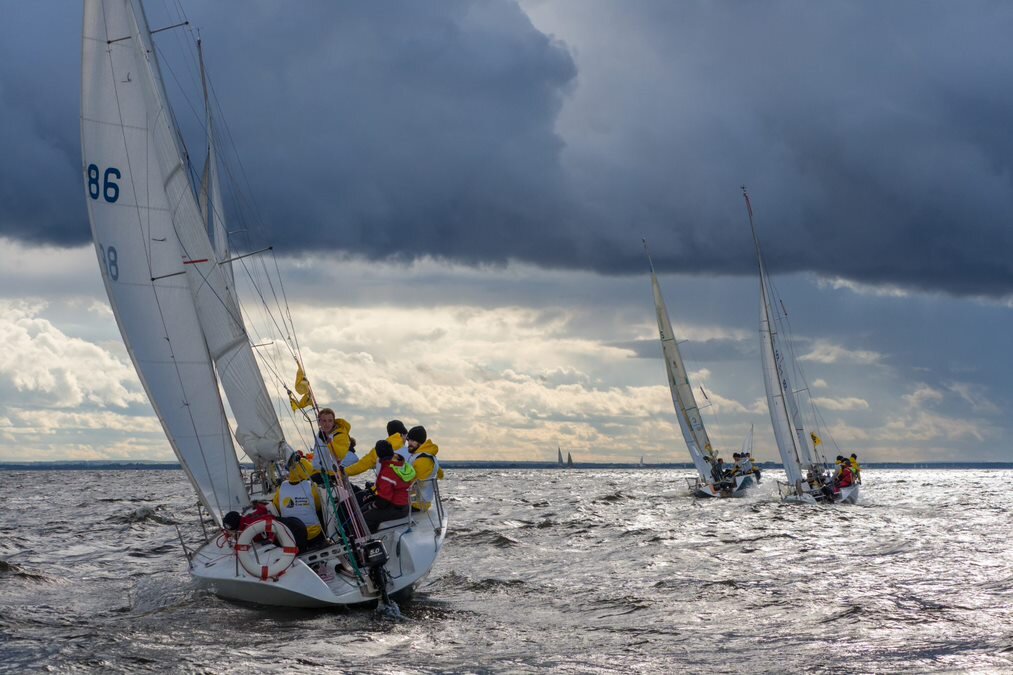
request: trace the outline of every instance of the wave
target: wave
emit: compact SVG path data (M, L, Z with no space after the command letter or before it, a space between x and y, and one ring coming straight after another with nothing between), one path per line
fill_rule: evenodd
M46 575L28 571L24 568L16 564L8 562L4 560L0 560L0 577L8 577L24 579L32 581L48 582L53 580Z
M110 516L107 520L112 522L128 524L152 522L164 525L173 525L177 523L171 518L157 513L163 507L154 507L142 506L128 513Z

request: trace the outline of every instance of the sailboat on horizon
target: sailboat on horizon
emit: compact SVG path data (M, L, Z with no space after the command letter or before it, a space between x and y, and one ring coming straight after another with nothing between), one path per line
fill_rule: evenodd
M753 472L727 476L715 481L714 471L715 463L719 458L711 444L685 368L649 251L646 240L642 240L649 263L652 287L661 344L670 391L682 434L698 476L686 479L691 492L697 497L741 497L758 483L759 477Z
M249 514L253 502L268 500L280 482L293 453L276 410L289 407L279 361L258 360L255 344L247 330L232 263L242 260L243 272L263 297L284 298L280 276L269 279L268 265L252 263L259 251L236 255L229 241L220 187L218 142L200 42L195 40L205 106L207 157L199 188L161 76L159 55L141 3L133 0L85 0L82 33L81 121L82 169L89 219L104 285L126 349L169 443L197 494L201 533L195 546L180 538L191 575L201 585L226 598L271 605L306 607L357 604L406 597L433 566L446 534L446 520L435 479L420 489L433 491L431 508L385 524L371 535L353 501L347 477L328 487L323 526L328 540L323 548L299 552L291 531L278 519L259 520L260 537L247 536L254 528L234 533L222 527L226 513ZM286 299L274 307L263 306L282 335L272 341L304 372ZM235 445L254 463L254 471L244 477ZM259 364L263 363L279 396L271 398ZM227 399L232 418L228 417L219 387Z
M760 287L760 340L764 382L769 412L775 439L787 478L787 483L778 482L779 493L783 501L813 503L826 501L855 503L860 495L858 482L835 491L829 471L829 464L819 448L826 433L818 429L819 416L813 403L809 401L813 414L810 428L805 424L797 396L802 390L793 389L792 380L796 374L805 381L786 336L787 318L783 302L777 297L771 284L760 248L748 192L743 185L742 190L745 201L759 269Z

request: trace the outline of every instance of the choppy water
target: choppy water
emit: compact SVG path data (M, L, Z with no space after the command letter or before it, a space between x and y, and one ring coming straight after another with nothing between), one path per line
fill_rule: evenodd
M487 671L636 672L835 672L1013 671L1013 551L1010 540L1013 471L865 471L865 493L859 506L781 506L770 493L771 480L745 500L696 501L684 495L680 471L497 471L457 470L443 484L452 526L441 559L400 622L390 622L367 610L277 610L227 602L195 589L185 570L173 523L193 532L193 493L180 471L0 473L0 669L18 672L45 670L283 672L319 669L377 672Z

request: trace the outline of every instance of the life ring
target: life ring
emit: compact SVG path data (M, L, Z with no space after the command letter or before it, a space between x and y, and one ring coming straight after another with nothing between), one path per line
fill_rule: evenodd
M299 551L291 531L282 523L268 516L251 524L240 533L235 548L239 561L247 573L264 581L269 578L277 579L292 565ZM264 538L275 542L277 547L273 549L259 549L260 556L254 551L253 540L262 534Z

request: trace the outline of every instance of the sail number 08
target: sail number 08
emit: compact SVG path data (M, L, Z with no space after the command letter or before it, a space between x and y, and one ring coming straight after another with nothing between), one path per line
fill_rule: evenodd
M109 203L115 203L118 199L120 191L119 186L114 179L121 179L121 174L120 170L114 167L107 168L102 177L102 182L101 187L99 179L100 169L94 164L90 164L87 168L87 179L88 193L91 198L97 200L101 194L105 201Z

